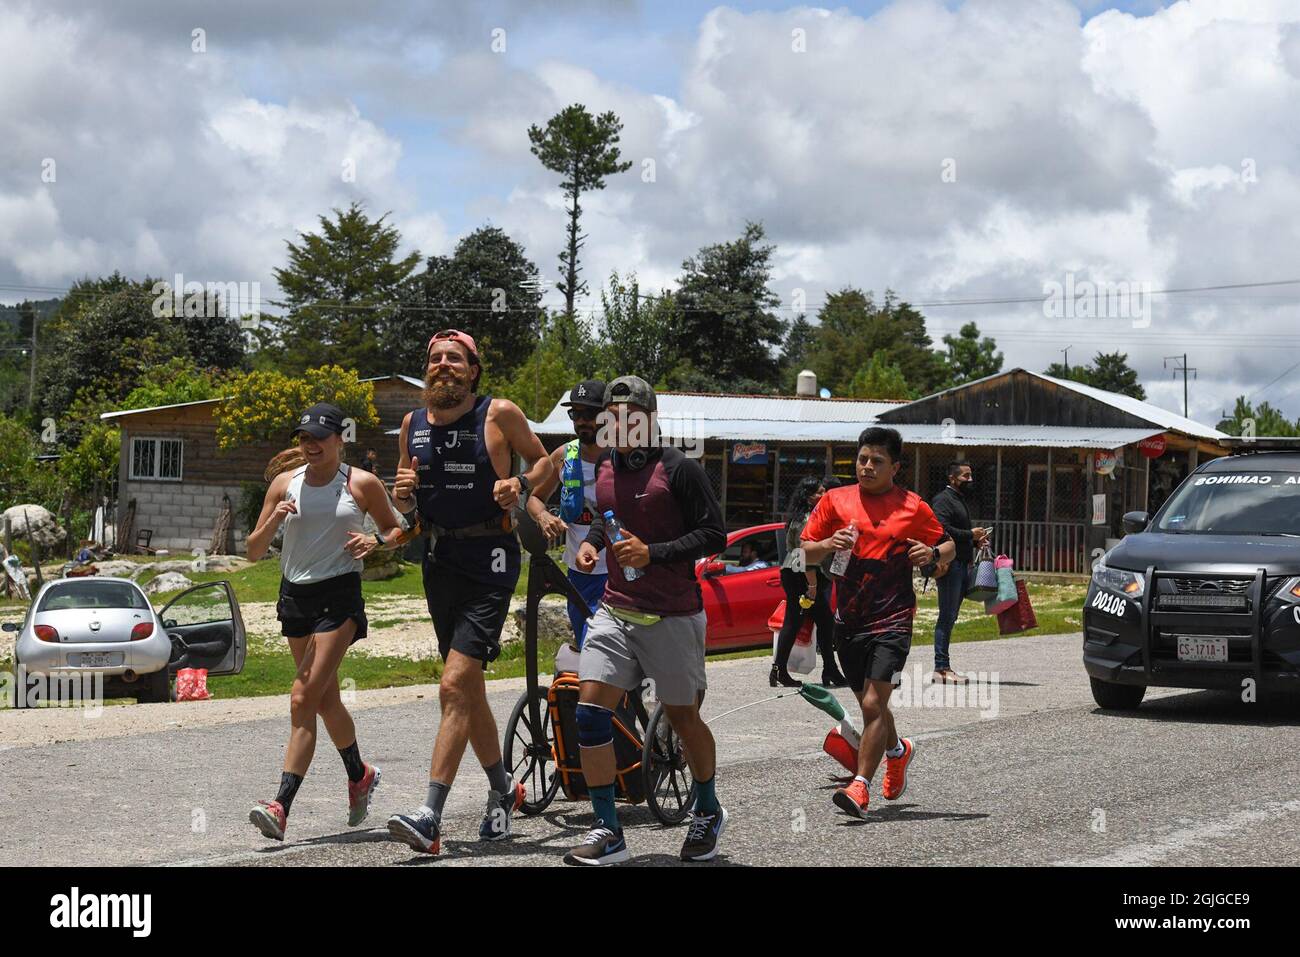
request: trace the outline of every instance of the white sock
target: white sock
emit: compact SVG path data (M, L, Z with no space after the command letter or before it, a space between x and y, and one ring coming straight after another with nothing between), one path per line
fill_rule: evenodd
M869 786L869 780L860 775L855 775L854 780L860 782L865 786Z
M894 748L890 749L885 752L887 757L894 759L902 757L906 751L901 738L899 738Z

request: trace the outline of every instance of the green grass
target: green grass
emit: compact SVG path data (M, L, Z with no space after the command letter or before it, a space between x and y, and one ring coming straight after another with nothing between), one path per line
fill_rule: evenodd
M296 671L291 654L279 636L249 636L248 657L240 675L210 678L209 686L216 698L228 698L287 694ZM357 690L436 683L440 677L442 662L435 658L414 661L399 657L374 657L356 652L345 657L339 678L352 680ZM1086 584L1029 583L1028 589L1040 625L1023 635L1055 634L1079 631ZM279 591L279 562L265 560L236 573L192 573L188 576L198 581L231 579L240 602L275 601ZM953 643L999 639L996 617L985 615L980 603L964 602L953 636ZM424 597L419 565L406 564L400 575L390 580L362 583L366 596L389 595ZM914 633L914 645L931 645L937 612L937 594L933 583L927 594L919 594ZM500 658L488 668L488 679L521 677L525 675L524 646L521 641L506 645ZM759 648L710 656L711 661L769 656L770 645ZM543 672L548 671L560 642L543 640L538 651ZM0 603L0 620L18 620L24 606L21 602ZM516 595L526 594L528 565L525 561ZM372 621L371 628L398 624L397 618ZM0 670L12 669L12 660L0 657ZM159 606L167 596L153 596Z

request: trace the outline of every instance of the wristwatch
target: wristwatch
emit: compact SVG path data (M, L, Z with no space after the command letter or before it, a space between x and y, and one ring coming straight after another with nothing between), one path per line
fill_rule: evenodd
M530 490L530 484L525 474L519 473L516 477L519 483L520 489L520 497L527 498Z

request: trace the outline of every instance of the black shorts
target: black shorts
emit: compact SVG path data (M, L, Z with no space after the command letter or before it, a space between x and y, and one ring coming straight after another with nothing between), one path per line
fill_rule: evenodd
M848 685L856 693L861 693L867 681L887 681L897 687L909 652L912 637L910 632L891 631L876 633L854 633L837 624L835 634L835 648Z
M423 568L423 581L428 609L432 620L440 654L445 661L452 649L482 662L484 668L501 654L500 637L514 590L474 581L444 565L426 561Z
M355 620L357 628L352 644L367 636L368 627L359 573L350 573L318 582L308 583L292 583L282 578L277 606L277 617L281 623L282 635L288 638L303 638L312 634L337 630L349 619Z

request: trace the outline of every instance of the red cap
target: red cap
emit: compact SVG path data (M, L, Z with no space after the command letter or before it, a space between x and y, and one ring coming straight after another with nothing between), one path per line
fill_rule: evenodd
M466 348L471 358L476 362L480 362L474 339L467 333L453 329L436 332L431 338L428 345L427 353L431 353L434 343L440 340L448 340L458 342Z

